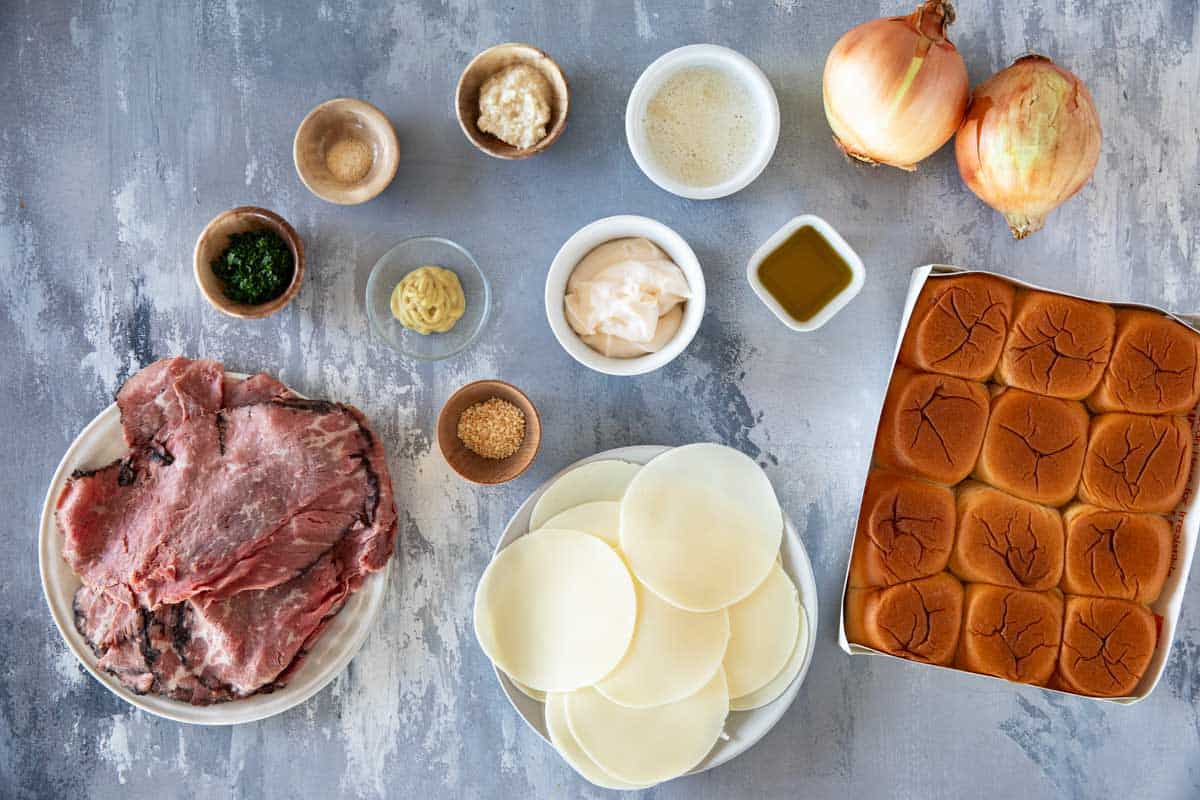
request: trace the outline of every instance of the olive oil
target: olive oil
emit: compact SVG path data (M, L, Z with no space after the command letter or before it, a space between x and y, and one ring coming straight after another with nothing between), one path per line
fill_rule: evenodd
M766 256L757 269L757 275L763 286L794 320L801 323L809 321L851 283L853 274L849 265L820 232L809 224L799 228L774 250Z

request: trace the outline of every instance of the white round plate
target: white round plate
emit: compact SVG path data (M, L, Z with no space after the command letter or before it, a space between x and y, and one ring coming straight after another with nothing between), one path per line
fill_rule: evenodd
M770 731L792 704L808 671L817 634L818 612L817 591L809 557L794 526L785 514L785 535L780 549L783 567L796 586L804 609L808 626L808 649L799 673L781 696L765 706L748 711L730 713L725 726L726 739L719 740L703 761L687 774L696 774L721 765L746 751ZM507 525L495 549L494 555L528 531L529 520L535 502L553 481L570 470L592 461L614 459L643 464L671 448L661 446L644 445L612 449L581 460L563 470L540 486L518 509ZM508 700L528 725L546 742L550 742L544 719L544 706L518 690L501 670L495 669L496 675Z
M67 646L95 679L123 700L149 713L179 722L206 725L230 725L250 722L273 716L302 703L332 681L360 649L383 603L390 566L368 577L329 624L286 687L269 693L207 706L197 706L156 695L138 695L121 684L118 679L97 667L97 658L74 625L73 598L81 582L61 556L63 539L54 517L56 502L70 475L77 469L95 469L127 454L117 405L113 403L92 420L69 447L52 478L42 511L39 536L39 559L42 584L50 612ZM246 374L226 373L230 378L245 379Z

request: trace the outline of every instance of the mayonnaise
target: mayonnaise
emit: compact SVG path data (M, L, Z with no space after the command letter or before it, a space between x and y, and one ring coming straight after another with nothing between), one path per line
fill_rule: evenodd
M623 238L604 243L591 251L576 265L568 281L564 304L567 321L584 342L606 357L631 358L655 352L667 344L678 329L682 320L683 303L692 295L684 274L656 244L644 238Z

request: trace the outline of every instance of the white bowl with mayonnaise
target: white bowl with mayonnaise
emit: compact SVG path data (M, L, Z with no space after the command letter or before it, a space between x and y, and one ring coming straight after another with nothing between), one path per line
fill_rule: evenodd
M780 110L777 96L768 78L756 64L735 50L713 44L696 44L669 51L650 64L635 83L626 105L625 124L628 146L641 171L658 186L675 195L691 199L714 199L728 196L746 187L761 174L773 156L780 133Z
M706 292L703 274L695 253L680 235L662 223L642 216L624 215L602 218L580 229L563 244L549 268L545 289L545 306L550 327L561 346L579 363L604 374L623 376L645 374L666 365L683 351L695 336L704 313Z

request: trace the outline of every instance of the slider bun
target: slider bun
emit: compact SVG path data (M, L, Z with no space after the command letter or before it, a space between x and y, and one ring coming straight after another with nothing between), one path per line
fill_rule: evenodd
M1011 282L978 273L958 276L930 278L925 284L914 306L898 356L902 363L919 370L942 373L980 382L993 375L1002 351L1013 309L1015 290Z
M968 671L996 676L1017 682L1045 685L1053 674L1059 655L1064 610L1063 597L1058 590L1039 592L1019 590L979 583L969 585L965 588L963 625L955 666Z
M895 584L928 576L944 570L949 558L955 531L955 498L950 489L888 472L872 470L867 479L850 565L850 586L854 588Z
M875 458L880 465L948 485L957 483L969 475L977 458L987 420L988 396L983 384L947 376L917 372L899 365L895 370L885 399L875 446Z
M953 659L959 638L963 596L963 586L950 574L943 572L930 577L885 588L850 589L847 594L845 613L845 628L849 641L910 660L949 666Z
M1107 509L1164 513L1173 510L1181 500L1187 485L1191 466L1191 431L1185 418L1173 416L1154 417L1120 413L1112 413L1094 417L1083 468L1079 494L1084 501Z
M1058 671L1062 684L1070 690L1082 694L1111 697L1132 695L1147 668L1156 646L1157 632L1153 616L1145 606L1118 599L1067 596L1062 645L1059 657Z
M1193 409L1200 401L1200 334L1177 321L1159 313L1134 309L1124 309L1116 312L1116 336L1111 358L1100 383L1088 399L1089 406L1096 412L1123 411L1146 414L1183 414Z
M1077 402L1048 397L1016 389L1005 389L992 399L990 416L975 474L980 479L1019 497L1047 505L1060 506L1068 502L1076 493L1087 445L1089 417L1083 405Z
M1014 497L982 484L968 483L957 489L958 531L949 563L951 571L964 581L982 582L1030 590L1046 590L1058 585L1062 574L1064 557L1064 537L1062 521L1058 511Z
M1077 503L1064 512L1066 528L1066 556L1061 588L1070 594L1112 597L1148 604L1153 603L1160 594L1169 570L1172 544L1171 527L1165 518L1157 515L1105 510Z
M1089 395L1100 381L1112 348L1115 329L1115 311L1107 305L1039 291L1018 293L1011 327L997 371L1000 382L1030 391L1068 399L1081 400Z

